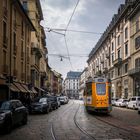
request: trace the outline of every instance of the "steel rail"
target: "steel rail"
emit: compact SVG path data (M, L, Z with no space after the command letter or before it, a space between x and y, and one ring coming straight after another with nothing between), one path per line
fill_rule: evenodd
M76 110L73 120L74 118L74 122L77 127L79 130L90 138L94 140L96 140L96 138L91 135L80 126L76 119L76 117L80 107L80 105L79 103L78 109Z

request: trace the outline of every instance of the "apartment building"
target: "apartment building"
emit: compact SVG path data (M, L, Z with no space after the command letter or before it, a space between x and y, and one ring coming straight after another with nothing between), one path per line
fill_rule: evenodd
M51 70L51 93L55 94L56 95L61 93L62 91L62 82L63 80L62 75L54 70Z
M135 77L139 77L138 74L134 69L139 67L139 62L138 58L140 57L139 48L135 50L135 46L139 46L140 42L139 39L135 39L139 36L139 11L137 7L139 6L139 1L133 0L126 0L124 5L122 3L118 9L118 13L113 16L112 20L106 30L101 37L89 55L89 59L87 60L88 64L88 66L89 76L93 77L96 75L103 75L103 76L111 79L112 83L112 96L115 97L122 97L127 98L134 95L140 95L137 91L139 90L137 89L134 90L134 83L138 83ZM136 31L135 27L136 29L137 27L137 32L133 32ZM133 64L138 63L135 65Z
M67 73L67 76L64 82L65 88L64 86L65 92L65 94L70 98L80 99L79 98L79 81L81 72L71 71Z
M29 17L35 28L35 31L32 31L31 34L31 79L32 87L33 85L38 92L40 94L44 92L45 84L45 79L47 78L46 67L46 60L45 62L47 52L46 43L45 39L46 39L45 33L43 28L40 24L41 20L43 20L43 15L41 7L40 0L21 0L22 3L24 8L28 14Z
M0 28L1 32L0 37L0 66L0 100L13 98L17 98L18 97L20 93L32 93L34 92L28 89L28 85L30 82L30 62L31 64L30 58L31 56L29 52L30 52L31 36L30 38L31 32L32 31L36 30L35 29L32 23L28 17L26 13L19 0L3 0L1 1L0 10Z
M80 79L79 82L80 80L79 85L79 99L83 99L84 89L85 91L86 82L88 78L87 71L88 71L87 66L82 72L80 75Z
M131 12L129 16L130 22L130 47L131 45L130 51L130 55L131 57L129 67L130 67L128 71L128 75L130 76L131 83L130 85L131 91L133 94L134 95L139 95L140 97L140 3L138 4L137 4L132 12Z

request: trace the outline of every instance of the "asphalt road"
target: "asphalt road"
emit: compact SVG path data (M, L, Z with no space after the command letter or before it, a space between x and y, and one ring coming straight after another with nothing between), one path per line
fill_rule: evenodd
M140 115L138 115L136 110L132 110L123 108L120 108L114 107L113 110L110 115L106 116L107 115L93 114L88 114L84 108L82 101L76 101L72 100L68 103L69 104L63 105L58 109L49 113L50 114L37 114L29 115L28 125L20 126L15 127L11 133L6 135L0 135L0 140L140 140Z

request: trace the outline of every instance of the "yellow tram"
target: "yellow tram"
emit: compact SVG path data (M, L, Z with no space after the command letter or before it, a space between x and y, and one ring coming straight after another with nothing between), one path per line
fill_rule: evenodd
M87 110L88 111L92 111L99 112L108 113L112 110L111 99L111 83L109 79L101 77L93 77L95 78L90 78L86 83L86 85L84 93L84 103L85 107Z

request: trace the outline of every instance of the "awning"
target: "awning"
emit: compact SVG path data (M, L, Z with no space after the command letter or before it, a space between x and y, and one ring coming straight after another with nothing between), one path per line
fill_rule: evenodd
M28 93L28 91L19 83L14 83L14 85L21 91L19 92Z
M33 86L31 90L33 91L33 93L37 94L38 93L34 88Z
M9 84L11 85L7 87L9 87L11 91L16 92L20 92L20 90L13 84Z
M30 93L33 93L33 91L29 90L27 86L25 84L21 84L26 90L27 91Z

